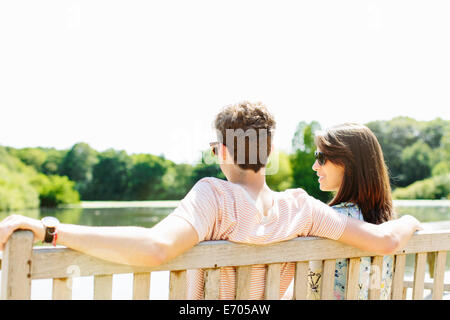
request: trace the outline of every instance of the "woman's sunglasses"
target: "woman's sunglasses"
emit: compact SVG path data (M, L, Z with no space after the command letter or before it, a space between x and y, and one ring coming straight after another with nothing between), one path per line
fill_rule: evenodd
M326 161L326 157L325 157L324 153L323 153L319 151L315 151L314 155L316 160L317 160L319 165L323 166L324 165Z

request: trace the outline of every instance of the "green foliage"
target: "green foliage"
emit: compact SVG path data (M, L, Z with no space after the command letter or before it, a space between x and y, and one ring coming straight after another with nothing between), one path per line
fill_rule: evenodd
M315 171L311 170L315 161L314 154L315 149L314 136L315 131L320 130L320 125L314 121L308 124L308 123L301 121L298 125L292 141L292 146L294 153L291 155L290 160L292 171L292 187L304 189L309 195L326 202L331 198L331 194L328 192L324 192L320 190L317 176Z
M57 150L53 148L49 148L51 149L41 149L46 152L47 156L46 161L42 164L40 172L47 175L60 175L60 168L63 160L67 152L66 150Z
M63 158L66 153L66 150L57 150L53 148L29 148L17 149L10 147L6 147L5 149L9 155L19 160L24 164L33 168L38 172L41 172L48 175L55 175L60 173L60 168Z
M66 153L61 162L59 171L61 175L65 175L71 180L76 182L76 188L83 196L87 191L88 186L92 179L92 171L93 167L98 161L97 152L93 149L86 143L77 143Z
M450 122L439 118L431 121L422 122L418 122L420 131L419 135L419 139L425 143L431 148L436 148L440 147L442 139L448 128Z
M215 164L208 164L200 163L193 167L193 169L191 178L191 182L195 183L197 181L205 177L214 177L225 180L226 178L222 171L221 170L219 165Z
M446 173L450 173L450 161L441 161L433 167L432 172L432 176L436 176L445 174Z
M132 156L133 161L133 165L131 168L129 178L129 183L128 198L135 200L155 200L160 199L161 195L163 192L163 186L162 179L167 170L167 164L165 160L156 156L148 154L138 154Z
M30 148L20 150L0 147L0 211L19 210L33 208L40 206L47 206L54 207L60 204L74 203L79 202L79 194L73 189L74 183L68 180L67 177L53 176L48 177L41 173L38 173L35 168L39 168L46 160L45 153L39 149L34 150ZM28 161L29 165L25 164L14 155L19 155Z
M31 184L38 190L41 206L46 207L56 207L59 205L79 203L80 199L79 193L74 189L75 182L71 181L65 176L59 176L55 175L47 176L43 174L38 174L31 180Z
M182 199L186 195L187 191L191 189L194 185L192 179L194 167L188 164L171 164L167 169L162 179L163 188L164 192L161 196L161 199L167 200L178 199Z
M191 185L194 185L196 182L205 177L214 177L226 180L226 178L222 171L221 171L219 163L216 157L212 153L210 149L202 151L202 158L200 162L193 167L191 176L190 181L191 179Z
M27 176L31 176L37 172L31 167L26 165L20 160L17 157L12 154L10 154L9 149L0 146L0 164L3 164L8 170L21 173Z
M37 191L33 188L29 182L30 177L36 174L35 170L31 167L27 166L15 156L9 154L9 150L1 146L0 147L0 211L18 210L31 208L35 208L39 206L39 200Z
M314 138L314 134L316 131L321 130L321 126L317 121L313 121L309 124L301 120L298 124L292 140L292 148L294 152L300 151L308 153L314 153L315 149Z
M111 149L99 154L99 162L93 166L93 177L85 196L87 200L127 200L126 195L128 194L129 178L130 170L132 166L132 159L127 155L125 151L118 151Z
M432 151L430 147L425 143L423 141L419 140L412 145L404 149L401 154L402 168L402 172L400 177L404 184L408 185L416 181L424 179L430 176L431 172L431 163Z
M402 151L416 142L419 138L420 131L418 129L417 121L411 118L405 117L398 117L388 121L378 121L370 122L366 124L375 134L382 148L385 160L390 172L391 182L394 186L405 186L409 184L407 180L408 172L403 171Z
M26 174L8 169L5 165L0 163L0 211L21 210L31 208L35 208L39 206L39 200L37 191L32 187Z
M394 188L398 186L403 188L415 181L427 178L431 175L431 170L434 165L446 159L450 161L450 121L443 120L438 118L432 121L419 121L406 117L398 117L388 121L378 121L370 122L366 124L374 133L377 137L383 150L385 160L390 172L391 182Z
M445 198L450 199L450 173L441 175L419 181L415 182L409 186L404 188L397 188L393 193L393 199L443 199Z
M266 180L268 185L272 190L279 191L283 191L291 187L293 182L292 175L292 169L290 159L288 154L279 150L278 152L274 152L270 155L267 167L268 168L267 172L271 172L270 168L275 168L277 171L272 174L266 174Z
M37 148L22 148L24 149L20 149L16 150L15 154L23 163L32 167L37 171L40 171L47 158L47 154L42 150Z

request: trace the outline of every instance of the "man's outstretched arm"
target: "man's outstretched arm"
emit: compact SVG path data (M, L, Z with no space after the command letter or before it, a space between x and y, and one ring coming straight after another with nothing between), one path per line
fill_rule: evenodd
M187 222L179 217L169 216L152 228L134 227L99 227L65 224L58 225L58 243L67 247L105 260L122 264L145 266L155 266L163 263L189 249L198 243L198 235L194 228ZM32 230L36 240L43 240L45 231L41 221L18 215L11 215L0 222L0 244L2 249L11 234L18 229Z

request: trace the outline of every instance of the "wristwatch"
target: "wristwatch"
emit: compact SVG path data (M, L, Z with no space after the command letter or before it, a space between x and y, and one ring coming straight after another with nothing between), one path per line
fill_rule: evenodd
M44 243L50 243L54 245L55 246L56 245L57 233L57 227L59 224L59 220L56 218L52 216L49 216L42 218L41 221L45 228L45 232Z

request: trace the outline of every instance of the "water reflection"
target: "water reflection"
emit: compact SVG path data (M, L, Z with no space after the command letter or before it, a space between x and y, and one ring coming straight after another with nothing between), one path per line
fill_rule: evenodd
M408 214L416 217L419 221L424 222L445 221L450 220L450 206L398 206L395 207L398 217Z
M39 209L27 210L12 212L0 212L0 219L3 219L10 214L14 213L24 215L38 219L48 215L57 217L63 223L76 224L94 226L132 226L152 227L174 210L174 207L160 207L144 206L142 207L116 208L112 207L104 208L77 208ZM396 206L397 217L407 214L413 215L422 222L450 221L450 206Z
M170 213L172 212L174 208L60 208L56 209L39 209L10 212L0 212L0 220L11 214L19 214L31 217L36 219L40 219L45 216L55 216L59 221L63 223L96 226L133 226L151 227L160 221Z

